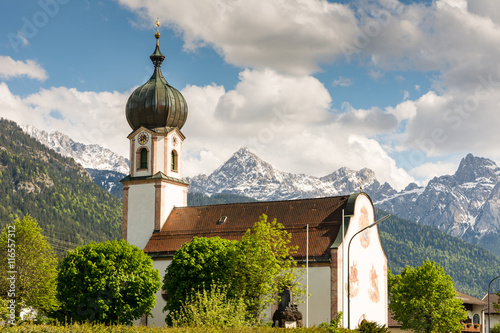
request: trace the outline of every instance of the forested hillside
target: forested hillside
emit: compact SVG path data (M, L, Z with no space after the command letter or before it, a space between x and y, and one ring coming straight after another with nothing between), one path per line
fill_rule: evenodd
M14 122L0 119L0 226L4 226L19 217L30 214L37 219L46 236L57 252L61 253L69 248L92 241L102 241L121 237L120 233L122 213L120 200L110 194L101 188L91 179L86 171L72 159L63 157L23 132Z
M379 224L381 238L389 263L389 269L397 275L405 266L420 266L426 258L439 263L452 278L456 289L469 295L481 298L486 294L489 281L498 274L500 267L500 258L480 247L468 243L434 228L399 218L395 216L391 217ZM376 209L377 219L388 214Z

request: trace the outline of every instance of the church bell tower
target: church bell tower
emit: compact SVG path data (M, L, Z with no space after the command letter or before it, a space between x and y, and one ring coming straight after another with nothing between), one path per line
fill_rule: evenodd
M182 177L182 148L185 137L180 130L186 122L188 111L186 102L181 93L170 85L163 76L161 70L161 65L165 57L161 52L159 46L159 23L157 19L156 43L156 47L150 58L154 65L154 73L148 81L133 92L129 98L126 107L126 118L133 131L128 136L130 143L130 174L122 180L123 186L123 209L122 238L143 249L154 232L160 231L174 206L187 206L187 196L188 184Z

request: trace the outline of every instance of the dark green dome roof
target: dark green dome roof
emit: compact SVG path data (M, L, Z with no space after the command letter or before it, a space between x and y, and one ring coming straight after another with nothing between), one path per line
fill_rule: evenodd
M137 88L129 98L126 107L126 119L134 131L142 126L152 129L165 127L170 128L176 127L180 130L186 121L188 112L187 104L184 98L180 92L169 84L163 76L161 70L161 65L165 57L161 52L158 44L159 33L156 34L157 42L155 51L150 57L155 67L154 72L150 79L143 85Z

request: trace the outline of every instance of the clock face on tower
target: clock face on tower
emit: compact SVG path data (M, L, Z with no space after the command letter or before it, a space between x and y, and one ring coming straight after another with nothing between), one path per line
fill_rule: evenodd
M138 139L139 144L143 145L147 143L149 138L148 134L144 132L143 132L139 134Z

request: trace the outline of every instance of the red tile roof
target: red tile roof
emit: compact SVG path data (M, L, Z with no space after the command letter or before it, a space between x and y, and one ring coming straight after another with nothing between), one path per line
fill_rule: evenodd
M330 254L330 247L337 237L342 221L342 209L345 209L349 196L340 196L322 198L281 201L228 204L174 208L160 232L154 233L143 251L153 256L170 256L185 243L190 241L195 237L212 237L216 236L232 240L240 240L247 229L251 228L262 214L267 214L269 222L276 218L292 236L292 245L298 245L299 249L295 257L298 261L306 256L306 225L309 224L309 255L319 260L328 258ZM224 223L217 223L222 216L227 217Z

